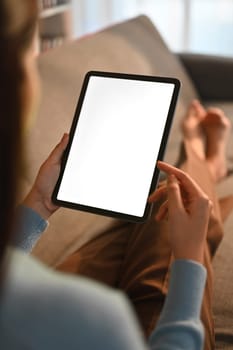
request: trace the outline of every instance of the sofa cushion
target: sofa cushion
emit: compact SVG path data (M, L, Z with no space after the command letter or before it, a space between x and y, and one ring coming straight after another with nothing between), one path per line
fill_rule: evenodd
M28 175L24 179L25 190L29 188L38 170L39 166L54 146L59 140L64 132L69 130L85 73L90 70L99 70L175 77L181 80L182 88L170 137L166 154L166 160L175 163L178 153L180 137L179 124L180 119L190 102L197 94L189 78L179 60L167 47L152 23L147 17L141 16L116 25L94 34L72 42L43 54L39 58L39 65L42 81L42 101L38 118L29 134L27 146L28 154ZM51 218L50 227L38 244L34 251L35 255L48 264L55 265L83 244L98 234L102 230L112 224L115 220L75 211L62 209Z
M225 223L224 227L225 235L218 250L214 259L213 265L214 269L214 288L213 309L215 325L216 343L216 349L226 349L228 350L233 349L233 321L232 317L233 303L232 293L233 289L233 242L233 222L232 217Z
M228 350L233 349L233 320L232 318L233 302L232 294L233 288L233 214L232 212L224 224L224 236L222 241L213 260L214 278L213 312L214 313L216 340L216 349L224 349ZM226 196L233 195L233 174L232 174L217 186L217 191L220 198ZM220 103L212 101L208 105L213 105L223 109L226 114L230 119L233 125L233 103L231 102ZM233 129L228 147L227 154L229 162L229 168L233 170Z

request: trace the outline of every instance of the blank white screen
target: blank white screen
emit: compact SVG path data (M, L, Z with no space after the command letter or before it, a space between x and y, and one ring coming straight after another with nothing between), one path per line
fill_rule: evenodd
M140 217L143 216L165 125L175 84L100 77L94 76L90 78L76 130L63 176L57 198L64 201L75 203Z

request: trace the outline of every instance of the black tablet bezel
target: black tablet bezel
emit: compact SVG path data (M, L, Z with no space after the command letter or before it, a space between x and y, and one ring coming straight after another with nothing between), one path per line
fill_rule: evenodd
M144 215L141 217L126 214L113 211L84 205L60 200L57 197L67 161L73 140L86 92L90 77L96 76L100 77L111 78L157 82L174 84L174 89L162 138L157 160L162 160L163 158L166 147L169 134L171 127L179 92L180 88L180 81L175 78L152 76L133 74L118 73L98 71L89 71L85 76L80 95L71 127L69 135L69 142L63 156L61 164L61 169L59 177L52 195L52 199L53 203L59 206L100 215L108 216L129 221L138 222L144 222L150 216L151 206L148 202L145 207ZM155 167L149 192L149 194L155 190L159 177L159 171L155 163Z

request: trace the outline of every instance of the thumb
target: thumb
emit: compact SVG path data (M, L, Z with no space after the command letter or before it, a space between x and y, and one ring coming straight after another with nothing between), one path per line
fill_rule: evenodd
M60 163L63 153L65 150L67 146L69 139L69 134L65 133L62 138L61 140L54 149L51 153L49 157L49 160L53 163Z
M168 207L170 212L176 211L177 209L183 211L184 211L184 208L181 193L179 184L175 176L173 175L169 175L168 178L167 182L168 192Z

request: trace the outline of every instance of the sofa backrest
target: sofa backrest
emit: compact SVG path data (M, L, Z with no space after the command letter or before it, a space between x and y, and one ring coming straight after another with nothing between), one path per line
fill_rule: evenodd
M197 95L192 83L179 60L167 47L155 27L146 16L141 16L125 22L117 24L100 32L87 36L41 55L39 59L39 65L42 81L42 101L38 118L29 135L29 143L30 177L35 175L36 169L52 147L56 144L64 131L68 131L71 123L85 72L92 70L101 70L151 75L172 76L181 80L182 86L176 116L178 122L189 101ZM173 128L176 132L176 121Z

